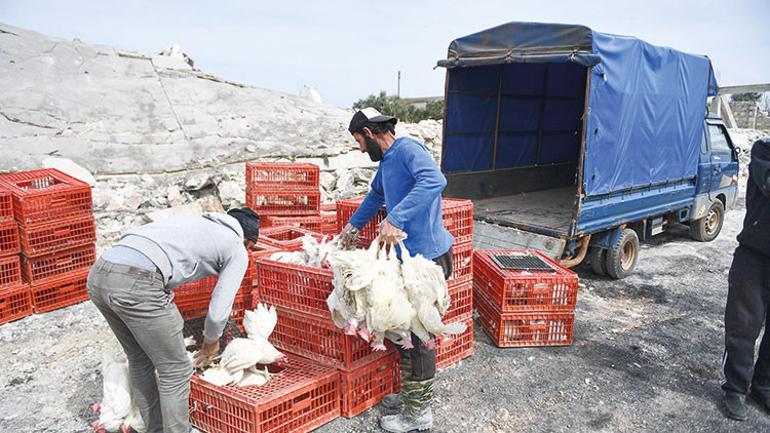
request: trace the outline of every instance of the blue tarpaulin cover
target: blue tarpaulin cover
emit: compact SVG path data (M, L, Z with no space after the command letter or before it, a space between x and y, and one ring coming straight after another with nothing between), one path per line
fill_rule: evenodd
M455 40L450 45L447 59L439 60L438 65L448 68L446 131L444 138L443 170L447 172L474 171L577 161L578 157L585 95L585 68L590 68L584 173L585 194L591 196L694 177L697 169L707 95L716 95L717 87L709 58L650 44L632 37L603 34L579 25L524 23L509 23Z

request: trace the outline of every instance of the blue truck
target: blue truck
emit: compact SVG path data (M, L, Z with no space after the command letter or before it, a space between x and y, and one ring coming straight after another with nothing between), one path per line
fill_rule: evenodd
M718 91L711 63L707 57L656 46L633 37L604 34L579 25L511 22L451 41L447 57L437 63L446 69L444 130L440 165L448 181L445 196L474 199L476 248L536 248L572 267L587 259L595 273L621 279L632 273L639 259L639 242L664 231L671 224L688 224L692 238L709 242L719 235L726 211L737 201L738 157L726 128L717 115L708 114L707 99Z

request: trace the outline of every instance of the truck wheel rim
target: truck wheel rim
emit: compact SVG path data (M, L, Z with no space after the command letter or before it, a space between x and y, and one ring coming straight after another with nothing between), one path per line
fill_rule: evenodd
M636 253L633 243L629 241L623 245L621 255L620 262L623 269L626 270L630 268L634 262Z
M706 231L709 236L713 235L715 233L718 226L719 218L718 213L715 209L711 209L706 217L705 226Z

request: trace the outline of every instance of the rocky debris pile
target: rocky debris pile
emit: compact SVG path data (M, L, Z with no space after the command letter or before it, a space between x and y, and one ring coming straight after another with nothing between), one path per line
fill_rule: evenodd
M741 180L745 181L748 176L748 167L750 160L750 154L752 146L757 140L761 138L770 137L769 133L753 129L730 129L729 134L735 147L739 150L740 172Z

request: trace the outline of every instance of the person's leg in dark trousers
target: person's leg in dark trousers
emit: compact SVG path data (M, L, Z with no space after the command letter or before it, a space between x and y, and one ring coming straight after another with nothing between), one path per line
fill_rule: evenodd
M400 394L388 396L383 405L391 413L400 411L400 413L383 417L380 422L382 428L391 432L405 432L413 430L424 430L432 427L432 413L431 408L433 396L433 387L436 368L436 354L435 347L422 343L416 335L412 334L413 349L405 349L399 346L399 351L402 362L402 378ZM453 257L451 251L433 260L443 269L445 280L451 276L453 265Z
M147 273L139 275L126 272L127 267L99 260L93 268L88 280L89 295L115 334L128 358L132 392L149 433L163 432L186 433L190 432L188 403L189 393L189 379L193 369L186 354L182 337L182 318L175 306L171 304L162 289L163 285L160 276ZM159 380L155 376L156 368Z
M721 386L725 392L725 404L728 416L738 419L745 419L745 410L742 399L748 393L755 367L754 356L755 343L767 318L770 290L768 279L770 260L762 255L739 245L735 252L728 279L729 286L725 317L725 350L723 359L724 379ZM761 354L756 364L760 367L760 375L756 376L759 386L766 384L767 362ZM770 350L765 337L762 344L765 358Z

